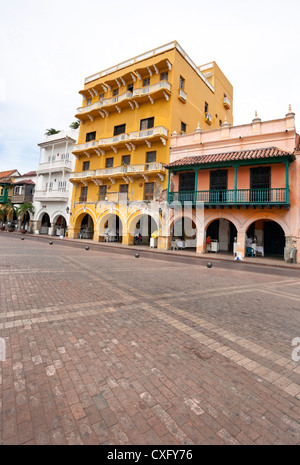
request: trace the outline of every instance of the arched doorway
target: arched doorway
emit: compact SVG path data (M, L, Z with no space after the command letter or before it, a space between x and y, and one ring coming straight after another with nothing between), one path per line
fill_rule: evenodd
M247 229L246 236L250 238L255 245L254 248L256 249L257 255L267 256L280 258L284 258L285 234L283 228L276 222L272 220L266 219L261 219L253 222Z
M92 218L91 215L87 214L85 214L82 219L81 222L80 230L79 234L79 238L88 239L93 239L94 231L94 223Z
M173 225L171 231L172 243L176 243L177 248L182 248L194 250L196 251L197 239L196 240L197 231L196 224L191 218L187 216L183 216L182 218L176 220Z
M66 231L67 226L66 219L61 215L59 215L56 220L55 223L55 227L54 234L60 236L64 236Z
M50 218L48 214L49 213L44 213L41 220L40 233L41 234L49 234L49 229L51 226Z
M236 227L232 222L228 220L223 218L218 219L214 220L207 226L206 232L206 236L207 242L211 241L211 245L207 247L207 251L219 251L233 253L234 249L234 244L236 241L237 235L237 231Z
M100 234L104 241L109 242L122 242L123 231L123 227L122 222L120 218L117 214L109 214L104 217L101 221L100 228Z
M152 234L159 229L157 223L151 215L145 214L139 216L132 220L129 231L134 238L133 243L136 245L140 244L141 245L150 245L150 239Z

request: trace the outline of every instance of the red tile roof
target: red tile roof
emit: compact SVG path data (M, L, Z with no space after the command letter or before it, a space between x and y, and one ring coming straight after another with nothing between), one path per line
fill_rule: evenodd
M32 180L28 179L24 179L26 180L22 180L14 182L14 185L29 184L35 185L35 184Z
M0 178L0 184L12 184L12 179L9 177L2 177L4 178Z
M14 173L17 172L18 174L18 172L15 168L14 170L4 171L0 172L0 179L9 177L10 176Z
M29 171L31 172L24 173L22 176L36 176L36 171Z
M185 166L194 165L215 163L240 160L249 160L265 158L272 158L284 156L284 157L293 155L292 153L286 152L276 147L270 147L268 148L264 148L249 150L237 151L233 151L224 153L220 153L204 155L200 155L185 157L173 162L169 163L165 168L180 166Z

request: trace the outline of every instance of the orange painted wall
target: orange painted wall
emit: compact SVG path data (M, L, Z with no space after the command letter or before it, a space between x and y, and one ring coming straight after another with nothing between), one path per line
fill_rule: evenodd
M285 188L285 178L286 180L285 171L285 165L280 163L281 164L276 164L272 165L271 170L271 188Z
M271 165L271 188L285 188L285 166L283 163ZM252 165L250 166L242 166L238 167L237 172L237 189L250 189L250 168L252 167L261 166L259 165ZM212 171L208 169L206 170L198 170L198 176L197 189L198 191L209 190L210 188L210 171ZM228 173L228 189L234 189L234 167L230 168L226 168ZM174 186L174 192L178 191L179 185L179 175L175 174L173 178Z

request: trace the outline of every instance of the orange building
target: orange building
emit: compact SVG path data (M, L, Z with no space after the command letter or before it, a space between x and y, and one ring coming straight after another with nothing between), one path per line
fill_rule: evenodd
M171 136L170 162L167 166L169 172L168 181L168 203L170 210L170 224L169 244L195 248L197 253L204 253L208 251L221 251L234 254L241 257L252 255L276 256L295 261L296 248L300 250L300 222L298 212L300 201L298 185L300 181L300 152L299 135L296 133L294 115L290 108L285 118L263 122L256 115L250 124L232 127L229 123L225 122L220 129L202 132L199 126L193 134Z

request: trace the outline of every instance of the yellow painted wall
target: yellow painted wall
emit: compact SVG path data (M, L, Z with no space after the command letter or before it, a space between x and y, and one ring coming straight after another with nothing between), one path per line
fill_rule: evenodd
M126 86L122 86L119 90L119 96L127 91L127 86L130 82L130 73L138 69L143 78L150 76L146 68L150 66L153 74L150 80L150 85L160 82L160 73L168 71L168 81L171 85L171 94L168 101L163 97L156 99L153 106L150 101L140 104L138 109L132 110L128 104L120 114L116 111L111 111L108 117L102 118L100 114L91 121L87 119L80 126L78 144L86 143L86 133L96 131L96 140L113 137L114 126L126 123L126 133L140 130L140 119L154 117L154 127L163 126L169 130L168 139L165 147L160 141L152 143L149 149L145 142L135 144L137 149L129 152L127 148L118 148L117 154L111 149L105 148L106 156L91 154L90 158L81 154L75 165L75 172L83 171L83 161L90 161L90 170L105 169L105 159L114 157L114 167L121 166L122 155L131 155L130 164L145 164L147 151L157 151L156 162L167 164L169 160L169 140L173 131L180 133L180 125L182 120L187 126L186 132L193 132L199 123L203 130L212 129L219 126L219 118L214 118L211 126L204 121L204 102L208 102L210 115L218 114L223 121L227 116L227 121L232 122L232 109L226 111L223 102L223 93L225 88L232 103L232 87L218 67L214 66L216 88L214 93L210 89L183 57L176 48L134 64L91 82L84 87L85 96L90 97L85 91L94 88L101 94L103 90L101 84L109 81L112 89L104 94L105 99L112 98L114 88L118 88L117 83L113 84L115 78L126 77ZM128 184L129 200L143 200L145 180L141 177ZM78 203L82 185L79 181L73 190L72 209L72 217L76 216L76 211L82 208L83 203ZM99 187L89 180L87 203L98 202ZM149 182L156 182L156 194L167 188L167 170L163 182L155 175L149 175ZM107 180L103 179L103 184L111 187L106 192L119 192L119 185L125 183L121 175L114 184ZM178 95L180 74L185 80L185 86L184 91L187 95L186 104L179 100ZM134 89L142 88L143 84L138 78L134 84ZM158 76L153 69L153 64L159 64L160 68ZM167 58L172 65L172 69L168 70L166 63L162 64ZM94 96L91 103L99 102L99 96ZM95 211L95 206L90 204L89 207ZM86 105L84 98L82 106Z

